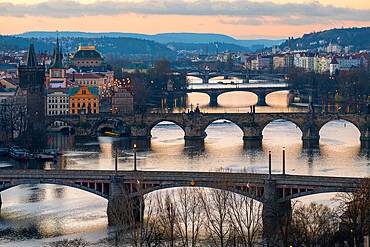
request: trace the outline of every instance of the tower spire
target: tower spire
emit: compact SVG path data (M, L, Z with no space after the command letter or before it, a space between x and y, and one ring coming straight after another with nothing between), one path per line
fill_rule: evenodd
M57 37L56 46L54 52L54 60L52 66L49 68L64 68L63 66L62 59L63 57L60 45L59 44L59 39L58 30L57 33Z
M36 54L33 43L33 41L30 45L27 55L27 59L26 66L29 67L37 67L38 65Z

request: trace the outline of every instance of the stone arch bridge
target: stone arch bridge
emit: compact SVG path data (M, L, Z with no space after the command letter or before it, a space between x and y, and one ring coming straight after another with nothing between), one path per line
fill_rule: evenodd
M210 98L210 106L217 106L217 100L220 95L224 93L231 92L249 92L253 93L257 95L258 99L257 105L262 106L266 106L266 97L269 93L285 90L289 90L289 86L287 84L270 86L268 85L246 84L235 84L231 85L224 85L224 87L218 88L214 88L200 87L198 88L193 85L188 86L185 92L196 92L203 93L207 94ZM213 86L215 85L210 85Z
M204 187L225 190L247 196L263 203L263 221L266 226L271 225L276 220L270 212L272 206L278 206L280 212L291 211L290 201L291 199L313 194L333 192L353 192L360 184L365 182L365 178L357 178L287 175L273 174L271 177L266 174L244 173L198 172L158 171L118 171L118 172L103 170L3 170L0 176L0 192L22 184L54 184L72 187L86 191L102 197L108 200L108 205L107 212L109 221L114 223L114 219L109 218L115 215L114 210L122 210L122 198L128 198L123 196L128 195L136 200L141 199L143 195L154 191L168 188L183 187ZM266 229L267 234L271 234L271 229ZM1 207L1 195L0 193L0 209ZM137 214L139 210L135 209ZM117 209L116 205L120 205Z
M263 137L262 132L265 126L271 122L277 120L285 120L293 122L302 131L302 136L303 146L308 148L318 146L320 137L319 132L322 127L327 123L334 120L345 120L355 125L359 131L362 147L369 148L370 138L370 118L369 114L361 113L350 113L346 114L336 113L319 113L315 114L309 113L257 113L253 114L247 113L148 113L144 114L127 115L113 114L70 115L60 116L48 116L45 124L48 125L57 120L66 122L75 129L77 136L95 136L98 129L107 126L111 126L112 119L120 120L126 124L131 128L131 137L135 142L139 142L141 147L150 147L151 130L154 126L163 121L168 121L177 124L184 132L184 137L187 145L203 145L206 134L205 131L208 126L215 121L222 119L231 121L239 127L243 132L243 138L245 147L257 147L261 146Z

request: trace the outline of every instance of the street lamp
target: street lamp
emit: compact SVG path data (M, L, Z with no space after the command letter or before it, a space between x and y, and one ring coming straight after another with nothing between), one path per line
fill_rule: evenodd
M118 173L118 161L117 163L118 159L118 153L117 155L118 151L118 148L116 148L115 151L115 174L117 177Z
M283 147L283 175L287 175L285 173L285 147Z
M269 180L271 180L271 151L269 151Z
M133 145L134 149L134 171L137 171L136 160L136 151L137 145L135 144Z

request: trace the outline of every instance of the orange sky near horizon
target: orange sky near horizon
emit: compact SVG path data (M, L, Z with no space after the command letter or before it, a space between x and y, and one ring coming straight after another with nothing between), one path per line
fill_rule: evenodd
M300 17L290 16L287 21L283 19L287 17L274 15L268 16L256 16L250 17L215 14L211 15L202 14L198 15L184 15L169 13L154 14L132 13L126 13L94 15L87 14L82 16L72 15L58 18L47 16L47 14L28 14L27 10L30 6L25 6L25 12L19 16L15 14L7 14L5 9L5 14L0 15L0 34L4 35L15 34L31 31L53 31L57 30L64 31L105 32L118 32L151 34L175 32L214 33L225 34L239 39L258 38L285 38L289 36L299 37L306 33L334 28L347 27L357 27L370 26L370 19L351 20L351 15L345 16L343 20L326 18L319 15L317 23L304 23L305 19L300 20L303 23L294 23L294 18L300 19ZM324 6L331 5L336 8L353 9L360 10L366 18L366 12L370 14L370 1L364 0L355 0L351 1L345 0L323 0L315 2ZM22 4L31 5L46 2L53 2L48 0L33 0L32 2L24 0L0 0L0 8L2 3ZM270 0L267 2L279 5L287 3L296 3L303 4L313 2L302 0ZM71 1L78 2L87 6L97 2L93 0L69 0ZM248 1L250 2L265 3L268 1L258 0ZM114 2L143 2L139 1L131 0L129 1L111 1ZM279 18L284 20L275 23L274 21ZM235 0L229 0L231 6ZM58 2L67 2L62 0ZM319 22L323 19L323 23ZM253 21L251 25L249 21Z

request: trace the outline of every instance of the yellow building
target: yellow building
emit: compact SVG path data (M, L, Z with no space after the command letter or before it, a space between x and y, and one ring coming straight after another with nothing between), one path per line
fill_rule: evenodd
M99 92L99 88L97 87L73 87L69 89L70 105L70 114L84 114L88 113L95 114L99 113L99 98L98 94Z
M104 59L100 52L99 53L96 49L95 51L95 46L91 46L85 47L79 46L79 49L73 53L70 57L71 60L74 66L79 67L98 67L103 65Z

